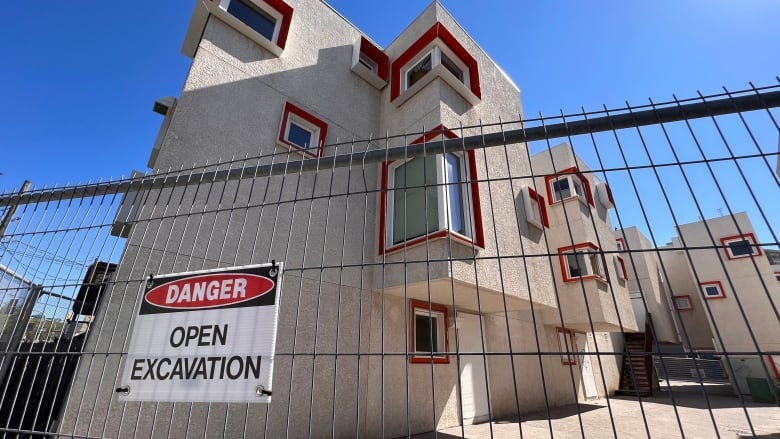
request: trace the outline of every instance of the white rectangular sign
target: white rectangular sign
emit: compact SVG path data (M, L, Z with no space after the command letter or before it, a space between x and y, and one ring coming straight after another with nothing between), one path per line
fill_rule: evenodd
M270 402L274 351L277 330L281 264L258 265L166 275L152 278L146 285L134 326L119 388L120 400L131 401L206 402Z

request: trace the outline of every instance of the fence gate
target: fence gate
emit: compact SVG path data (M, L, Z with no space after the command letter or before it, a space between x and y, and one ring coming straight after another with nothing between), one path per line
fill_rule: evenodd
M420 434L424 437L682 437L780 435L780 312L780 256L776 224L780 217L777 113L780 85L684 100L419 133L326 146L326 155L312 160L290 153L228 160L108 182L0 194L3 223L0 233L0 429L9 437L400 437ZM707 375L676 380L685 364L699 364L704 353L710 369L724 372L731 391L711 393Z

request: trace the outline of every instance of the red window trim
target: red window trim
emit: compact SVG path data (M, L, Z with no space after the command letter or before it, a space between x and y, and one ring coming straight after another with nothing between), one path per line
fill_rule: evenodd
M484 236L475 154L474 149L466 152L470 182L473 217L474 237L473 239L449 230L439 230L417 238L388 247L386 247L386 224L388 184L388 178L389 167L394 161L386 161L382 163L380 205L379 236L379 255L390 253L435 239L442 238L451 238L469 245L473 245L480 248L484 248ZM439 125L411 142L409 144L417 144L427 142L441 135L449 139L458 137L455 133L443 126Z
M628 272L625 263L624 259L619 255L614 255L619 264L619 267L621 271L623 276L622 280L626 281L629 279L628 276Z
M618 248L618 251L621 252L626 252L627 250L626 241L622 238L616 238L616 245L618 244L622 244L622 248Z
M571 167L558 172L557 174L551 175L545 177L545 185L547 189L549 204L552 205L565 201L569 199L578 198L578 196L574 197L570 197L559 201L554 201L553 193L551 183L554 180L562 176L569 174L574 174L579 178L583 186L588 204L595 207L595 205L589 181L576 167Z
M675 308L676 309L680 311L691 311L694 309L692 300L690 296L691 295L674 295L673 298L673 304ZM682 308L678 307L676 300L678 298L686 298L688 301L689 306L686 308Z
M391 102L401 95L401 70L430 44L438 38L449 49L467 66L469 75L469 82L468 87L474 95L481 99L481 94L477 61L469 53L446 28L443 24L437 22L429 29L392 63L391 68Z
M780 276L780 271L776 271L775 273L774 271L774 275L777 281L780 282L780 279L778 279L778 276Z
M603 254L600 255L602 259L602 268L604 271L604 277L596 275L590 275L575 277L569 277L567 265L565 258L566 254L578 249L589 248L596 251L600 250L598 246L591 242L584 242L570 246L558 248L557 252L559 259L562 277L564 282L578 282L581 280L597 280L603 282L608 282L609 280L608 270Z
M533 188L529 186L528 189L529 197L537 202L540 208L540 212L542 217L542 222L545 228L550 228L549 218L547 213L546 204L545 200L543 196L538 194Z
M410 363L417 364L449 364L449 355L443 355L427 354L419 355L415 355L415 310L420 309L429 312L434 312L443 313L444 341L444 352L448 352L448 310L446 306L429 302L412 299L410 299L410 310L411 314L410 325L410 329L409 350L411 354L410 359Z
M702 296L707 300L713 300L724 299L726 298L726 294L721 282L719 281L706 281L708 282L703 282L699 283ZM709 296L705 294L704 289L708 286L713 286L717 286L721 294L720 296Z
M313 157L320 157L323 155L326 136L328 127L327 123L309 113L303 109L289 102L286 102L284 110L278 137L278 141L305 155ZM285 134L288 118L291 113L318 127L319 131L318 147L316 155L290 142L285 139Z
M760 256L763 254L759 245L753 233L745 233L745 234L729 236L720 239L722 245L726 254L727 259L731 260L747 258ZM727 243L729 241L739 240L737 239L747 239L751 241L751 248L753 253L747 255L735 256L731 255L731 250Z
M388 75L389 58L384 52L363 36L361 36L360 48L360 52L367 56L377 64L377 76L384 81L387 81Z
M556 334L558 345L559 345L561 362L564 365L576 365L577 363L576 357L577 357L576 347L574 341L574 334L571 329L556 327L557 332ZM561 346L559 333L564 333L568 335L570 347L569 348L570 353L564 352L565 346Z
M774 360L774 357L776 357L772 355L768 355L769 359L769 362L777 380L780 381L780 364Z
M293 8L285 2L281 0L263 0L282 15L282 22L280 26L279 34L275 44L284 50L285 47L289 31L293 13Z

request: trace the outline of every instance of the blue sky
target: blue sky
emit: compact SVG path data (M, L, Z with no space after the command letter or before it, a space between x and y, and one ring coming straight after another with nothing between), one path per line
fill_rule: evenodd
M155 99L168 95L179 96L190 60L179 53L193 2L175 0L155 3L152 8L129 2L48 2L45 7L31 7L23 2L10 2L5 8L0 34L5 66L0 71L0 158L0 191L16 190L26 178L37 187L121 177L134 169L145 170L148 155L162 119L150 110ZM603 104L615 108L625 103L644 104L650 96L656 101L695 96L697 89L706 94L719 92L724 85L730 89L747 88L749 80L758 85L774 84L780 71L780 2L773 0L701 0L637 2L615 1L590 2L493 0L480 2L446 1L442 3L521 89L526 116L545 115L600 109ZM430 1L332 0L330 4L381 45L386 46ZM705 216L712 215L717 207L708 207ZM771 132L764 136L771 142Z

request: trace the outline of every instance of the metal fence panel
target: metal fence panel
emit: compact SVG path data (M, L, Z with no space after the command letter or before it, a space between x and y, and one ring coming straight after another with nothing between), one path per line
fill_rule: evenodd
M3 356L0 429L8 435L82 437L398 437L418 434L479 437L621 436L675 436L766 435L779 433L780 295L777 231L779 86L686 100L453 129L429 141L410 143L422 133L334 145L335 154L310 160L291 153L231 160L108 182L0 195L9 225L0 238L0 305ZM120 400L121 376L134 323L149 276L272 262L284 262L271 403L135 402ZM726 371L728 396L706 384L715 370Z

